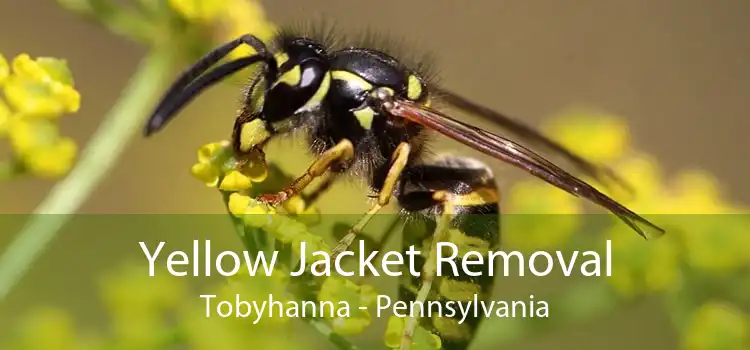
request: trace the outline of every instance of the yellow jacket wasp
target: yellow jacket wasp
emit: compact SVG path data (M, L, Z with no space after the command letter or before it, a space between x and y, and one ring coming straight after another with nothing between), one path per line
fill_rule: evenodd
M274 206L301 192L316 178L330 172L365 177L378 197L376 203L336 246L333 251L334 257L349 246L371 217L395 197L404 212L420 214L433 220L437 227L432 237L404 237L408 245L429 243L433 248L438 241L481 240L490 248L499 245L499 194L491 171L481 162L462 156L446 156L436 159L426 159L424 149L426 132L434 131L523 170L573 195L583 197L609 210L646 239L663 234L663 230L533 151L511 140L459 121L431 106L437 101L493 121L517 136L565 157L586 175L598 180L609 178L622 183L611 171L588 162L546 137L521 123L430 83L427 72L406 64L382 50L363 45L337 47L324 36L283 30L269 47L252 35L244 35L213 50L188 69L175 81L153 113L145 129L146 136L164 127L185 105L207 88L246 67L260 63L262 68L245 91L244 102L235 123L232 136L233 148L238 155L261 150L266 142L278 136L301 131L308 136L310 150L317 158L305 173L280 192L263 195L259 199ZM467 289L486 298L493 285L492 279L470 280L460 277L435 279L434 251L425 246L430 253L420 265L422 269L421 280L409 278L399 292L404 300L425 300L435 288L443 299L465 299ZM460 325L449 319L422 320L441 337L444 349L466 349L480 320ZM236 59L209 69L240 45L248 45L256 51L253 55ZM403 334L402 349L408 348L418 320L411 317ZM472 214L485 214L481 225L465 220Z

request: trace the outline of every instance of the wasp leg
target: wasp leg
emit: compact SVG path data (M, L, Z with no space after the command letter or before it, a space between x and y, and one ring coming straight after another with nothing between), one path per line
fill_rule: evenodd
M454 309L467 308L474 299L487 300L494 286L494 280L489 274L491 267L487 254L500 243L500 222L499 193L490 170L477 161L462 157L446 157L433 163L408 168L402 177L398 199L405 211L415 218L408 220L404 232L404 247L413 246L419 251L429 251L425 257L415 256L416 268L422 271L418 277L405 272L399 292L400 300L422 305L424 310L431 310L428 301L439 304L444 311L448 302L454 305ZM458 350L466 349L474 337L482 317L475 317L471 311L462 324L461 315L457 314L452 317L434 313L422 319L420 314L409 314L402 337L401 350L406 350L411 346L416 328L419 324L441 337L443 349ZM460 262L467 252L477 252L483 255L482 263L477 265L476 255L465 257L474 261L469 275ZM456 271L450 262L443 262L439 267L437 257L450 257L455 255ZM438 252L438 244L442 242L449 243L456 248L444 247Z
M353 158L354 152L353 144L348 139L343 139L336 145L322 153L308 168L305 174L295 180L288 186L279 192L272 194L265 194L260 196L259 200L273 206L277 205L285 201L291 197L302 192L313 180L325 174L334 164L347 162Z
M371 218L381 210L385 206L389 203L402 172L406 166L411 152L411 146L407 143L401 143L394 152L390 166L382 187L379 192L377 202L367 212L349 231L337 244L332 251L332 258L336 257L348 248L354 240L362 231Z
M341 174L334 172L327 172L326 176L318 186L313 190L308 193L301 194L304 201L307 206L311 206L325 193L326 193L337 180Z

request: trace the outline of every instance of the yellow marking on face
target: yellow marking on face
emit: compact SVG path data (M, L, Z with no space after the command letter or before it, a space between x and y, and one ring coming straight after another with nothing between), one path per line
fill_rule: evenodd
M258 118L241 126L239 141L240 141L240 150L245 152L250 150L250 149L266 140L271 136L265 126L265 122Z
M274 55L274 57L277 62L277 66L281 66L282 65L289 60L289 57L287 53L283 52L279 52Z
M279 85L277 84L283 83L289 86L296 86L300 83L301 79L301 69L299 65L296 65L289 70L281 74L274 84L274 86Z
M314 106L315 105L320 104L327 94L329 90L330 86L330 81L331 79L330 74L325 74L324 78L319 87L315 93L306 103L301 109L305 109L305 108Z
M376 115L375 111L369 107L365 107L367 108L360 109L353 112L359 123L364 129L368 130L371 128L374 117Z
M426 107L430 107L432 103L432 99L431 99L428 97L424 103L425 108Z
M438 289L439 294L448 299L459 301L468 301L473 300L474 296L482 292L480 285L473 283L442 278Z
M369 90L373 89L373 85L368 82L363 78L353 73L346 71L340 70L336 70L331 72L333 80L340 80L359 85L362 90Z
M407 89L407 97L411 100L418 100L421 96L423 92L422 85L421 81L414 75L410 75L408 78Z

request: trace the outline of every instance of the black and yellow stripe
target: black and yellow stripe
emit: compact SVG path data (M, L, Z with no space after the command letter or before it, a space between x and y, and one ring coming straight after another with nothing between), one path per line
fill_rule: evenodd
M427 264L436 237L442 241L453 243L458 249L457 265L460 269L462 256L469 251L489 252L499 244L500 234L500 222L499 193L495 185L490 171L465 158L450 158L435 164L417 167L404 176L401 204L408 210L420 210L425 220L409 220L404 230L404 248L414 245L422 254L415 259L416 268L421 271L429 271L423 267ZM472 311L464 322L460 322L462 316L456 304L472 301L477 294L480 300L487 300L494 286L494 278L488 275L489 263L474 266L481 275L477 277L467 275L461 272L454 277L451 264L445 263L442 267L442 276L423 275L417 278L405 272L399 292L399 299L409 302L416 301L434 301L439 302L446 318L433 313L432 317L419 320L422 326L433 331L441 337L444 349L466 349L472 340L483 317L475 318ZM418 291L431 281L431 290L426 300L417 300ZM449 214L449 223L442 233L437 232L440 220ZM455 315L446 315L447 303L454 304ZM442 256L450 256L449 251Z

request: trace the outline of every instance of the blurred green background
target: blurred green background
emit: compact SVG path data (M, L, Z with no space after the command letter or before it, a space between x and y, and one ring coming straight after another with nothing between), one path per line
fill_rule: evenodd
M750 2L741 0L707 1L595 1L515 0L472 2L414 0L365 2L324 0L306 1L279 0L263 2L269 20L278 25L317 16L330 17L346 32L370 28L417 44L416 50L433 52L438 60L441 83L488 106L536 124L572 107L592 106L623 118L629 125L637 148L654 156L667 174L684 168L700 168L715 175L730 202L750 203L748 150L750 71L749 65ZM237 107L240 83L229 83L211 90L194 103L165 132L150 140L137 137L79 212L93 214L218 213L224 212L216 192L197 184L188 171L199 145L227 138ZM53 56L67 59L82 97L81 111L63 118L61 129L83 147L134 71L146 48L72 15L53 1L28 0L0 2L0 52L9 59L24 51L33 56ZM86 324L95 324L101 317L94 282L103 274L121 263L120 257L139 253L132 237L102 234L97 235L61 235L0 308L0 341L24 313L41 304L64 307ZM616 349L677 349L678 340L665 316L646 300L620 312L513 344L517 349L598 349L606 346ZM55 183L22 178L0 186L0 213L30 214ZM333 190L318 206L323 213L360 213L368 207L361 190L344 183ZM285 147L282 167L292 173L301 172L310 160L300 147ZM496 170L502 187L509 187L520 174L498 164ZM0 249L9 243L15 231L3 226L0 236ZM218 231L213 239L233 242L235 235ZM440 140L435 149L462 149L453 143ZM276 144L268 153L271 161L282 147ZM174 70L179 70L186 63L176 60ZM506 292L524 287L503 285Z

